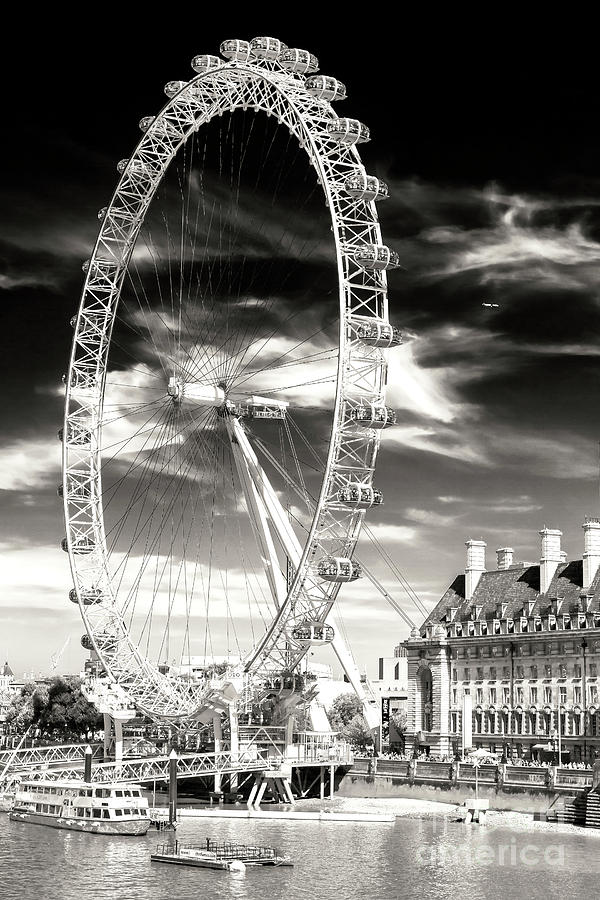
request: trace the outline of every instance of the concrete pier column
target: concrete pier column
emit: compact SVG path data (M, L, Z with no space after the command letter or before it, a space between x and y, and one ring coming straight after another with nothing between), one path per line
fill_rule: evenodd
M324 801L325 791L325 767L321 765L320 770L320 799Z
M121 764L123 759L123 723L118 719L114 719L115 743L115 764Z
M221 753L222 748L222 730L221 717L218 715L213 716L214 743L215 749L215 754ZM222 777L220 772L215 772L214 779L214 792L220 792L221 790Z
M335 766L331 764L330 769L330 800L334 800L334 793L335 771Z
M177 775L178 757L176 751L172 750L169 756L169 825L175 823L177 819Z
M230 734L231 738L230 744L231 756L232 762L239 762L239 734L237 708L233 702L229 707ZM238 772L232 772L230 776L230 791L235 792L238 788Z
M87 745L84 752L84 782L88 783L92 783L92 762L93 752L90 746Z
M103 756L105 761L107 760L110 754L110 748L112 729L112 721L110 715L104 712L103 717L104 725Z

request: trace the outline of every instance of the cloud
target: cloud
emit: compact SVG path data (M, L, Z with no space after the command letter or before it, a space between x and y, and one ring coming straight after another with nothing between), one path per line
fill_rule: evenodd
M408 519L419 523L425 525L440 527L454 524L456 520L456 516L443 515L434 511L415 508L410 507L405 510L405 514Z
M0 447L0 490L13 491L29 491L45 487L58 481L60 475L61 459L61 449L58 443L47 438L36 440L22 440Z
M381 542L393 545L399 543L410 543L414 541L416 537L416 530L409 526L404 526L389 524L372 524L368 522L364 530L365 536L372 537Z
M24 287L55 287L57 283L56 279L49 274L44 274L40 272L23 273L23 272L18 275L12 275L4 273L0 273L0 290L9 291Z

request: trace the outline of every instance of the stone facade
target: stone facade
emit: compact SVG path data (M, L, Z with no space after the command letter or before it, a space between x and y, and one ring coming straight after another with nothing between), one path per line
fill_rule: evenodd
M561 532L545 528L540 531L542 542L540 565L512 564L512 548L498 550L498 567L488 572L477 557L476 566L482 570L473 585L473 545L481 555L483 542L468 541L466 574L458 576L418 632L405 643L408 659L408 712L407 747L439 756L461 752L463 697L469 693L472 705L473 746L511 756L536 757L558 748L559 727L563 760L593 760L600 755L600 576L598 568L590 574L590 560L600 561L600 519L588 519L584 525L585 559L568 562L560 548Z

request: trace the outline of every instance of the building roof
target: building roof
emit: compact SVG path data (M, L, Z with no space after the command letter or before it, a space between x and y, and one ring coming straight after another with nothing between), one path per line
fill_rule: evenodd
M507 605L500 618L518 619L521 615L532 616L546 616L551 610L552 600L562 599L560 614L575 613L584 609L581 600L583 577L583 564L581 559L559 564L546 594L540 594L540 566L524 564L511 566L507 569L483 572L471 600L465 598L465 574L457 575L421 628L423 636L425 625L450 622L451 616L450 609L457 609L452 622L466 622L472 618L472 607L479 608L478 620L489 620L496 618L499 605ZM593 597L587 612L598 612L600 608L600 569L585 595ZM529 603L534 603L530 610Z
M5 677L14 678L14 673L9 665L7 661L6 661L3 667L0 671L0 675Z

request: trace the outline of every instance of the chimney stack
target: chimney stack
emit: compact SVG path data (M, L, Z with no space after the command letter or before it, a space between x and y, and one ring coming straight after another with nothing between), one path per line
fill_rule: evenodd
M472 598L482 573L485 571L485 550L487 545L485 541L470 540L464 543L467 548L467 563L465 571L465 597L468 601Z
M541 544L540 575L540 593L546 594L549 588L558 566L563 560L560 546L562 534L560 530L544 527L539 533L542 539Z
M498 570L505 570L510 568L513 563L513 555L514 551L513 548L507 547L503 548L496 549L497 559L497 566Z
M582 589L587 590L591 585L598 570L600 563L600 519L597 517L586 517L583 525L584 533L583 576L583 582Z

